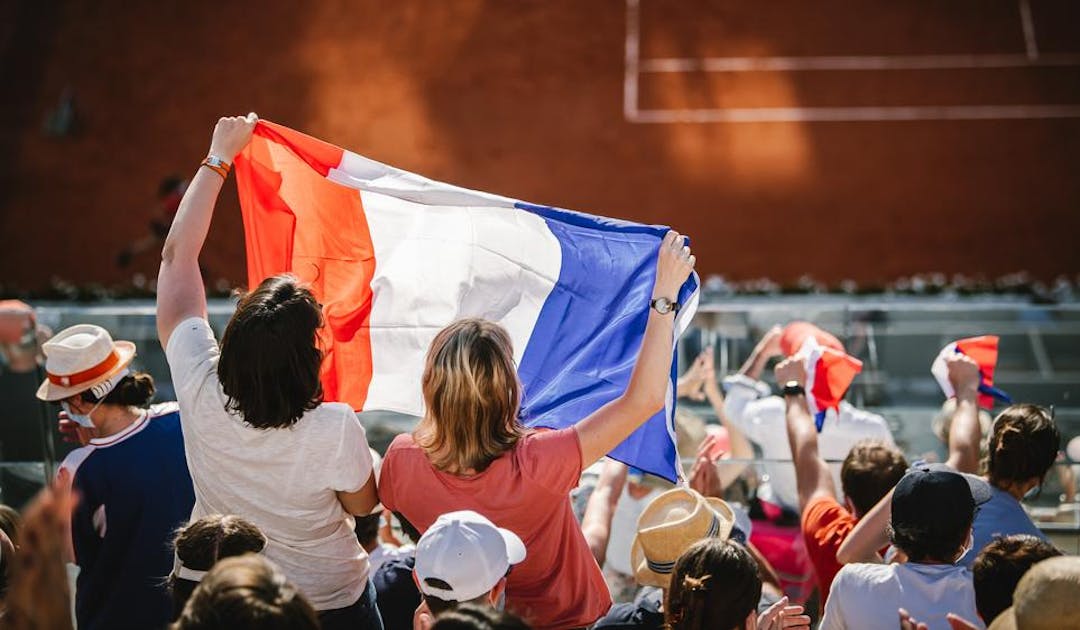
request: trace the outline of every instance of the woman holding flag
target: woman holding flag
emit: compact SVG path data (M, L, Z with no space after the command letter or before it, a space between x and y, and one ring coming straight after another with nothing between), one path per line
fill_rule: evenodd
M655 281L644 339L626 392L574 425L560 430L530 432L518 420L521 392L508 333L499 325L480 319L462 319L443 329L435 338L428 353L422 379L426 415L412 434L399 435L386 453L381 470L380 495L383 504L423 532L444 512L471 509L514 532L526 543L527 557L508 577L507 606L538 628L571 628L588 626L603 615L612 604L604 580L573 515L568 493L577 483L582 470L609 452L664 406L670 376L676 304L679 289L691 274L695 260L682 235L670 230L660 243Z
M210 150L184 195L164 246L158 281L157 322L159 337L166 353L181 411L183 434L195 495L192 520L215 514L234 514L252 521L267 537L265 553L313 603L323 628L383 628L368 575L369 561L353 532L351 515L369 515L377 500L371 457L363 428L349 405L323 402L319 374L322 358L317 336L323 324L320 306L309 289L290 275L271 276L240 300L219 345L208 323L205 293L198 262L219 192L238 152L249 142L258 117L221 118L214 130Z

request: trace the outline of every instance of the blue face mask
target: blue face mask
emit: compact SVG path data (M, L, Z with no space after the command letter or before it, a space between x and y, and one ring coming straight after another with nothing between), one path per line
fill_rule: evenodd
M90 416L98 407L101 403L100 401L86 414L79 414L73 411L70 405L66 402L61 402L61 406L71 420L80 426L86 428L96 428Z
M1037 484L1027 491L1021 500L1029 500L1034 498L1038 495L1041 490L1041 484Z

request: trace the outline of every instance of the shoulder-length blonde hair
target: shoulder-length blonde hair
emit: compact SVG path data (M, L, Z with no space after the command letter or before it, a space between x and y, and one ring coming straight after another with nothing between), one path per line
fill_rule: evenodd
M413 436L426 453L433 466L451 473L480 472L515 445L525 432L517 418L520 403L521 389L513 359L512 343L507 332L498 324L478 318L468 318L452 323L437 334L429 350L422 379L422 389L427 411Z

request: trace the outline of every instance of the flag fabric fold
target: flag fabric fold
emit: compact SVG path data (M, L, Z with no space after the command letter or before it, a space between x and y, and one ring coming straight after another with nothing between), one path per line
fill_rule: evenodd
M806 336L798 355L803 359L806 376L805 388L808 406L815 419L815 424L818 432L822 431L827 409L837 409L854 378L862 369L862 362L834 348L821 345L813 335Z
M963 354L974 360L979 365L980 377L978 403L981 408L992 409L995 399L1011 405L1012 399L1006 392L994 386L994 376L998 355L999 336L984 335L954 341L944 347L932 364L931 371L946 397L951 398L955 396L955 391L949 380L946 358L957 353Z
M279 125L260 120L250 144L235 161L245 232L249 287L274 274L291 272L308 282L323 306L326 325L321 340L326 353L322 376L326 399L347 402L358 410L391 410L420 416L423 412L420 378L427 349L438 330L461 317L482 317L502 324L511 335L523 391L521 419L527 426L561 428L572 425L625 391L645 330L659 244L668 227L637 224L529 203L437 182L369 159ZM682 475L675 448L673 424L676 359L672 364L667 406L610 453L613 458L673 481ZM695 275L681 287L673 346L692 318L697 307L698 283Z

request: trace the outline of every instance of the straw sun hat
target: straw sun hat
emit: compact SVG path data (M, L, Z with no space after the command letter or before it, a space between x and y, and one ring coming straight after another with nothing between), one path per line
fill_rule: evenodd
M130 341L114 341L105 329L95 325L83 324L67 328L42 345L46 359L45 368L47 377L37 391L37 398L47 401L59 401L88 390L103 391L99 398L108 393L120 378L125 374L136 353L136 346Z
M680 487L668 491L656 497L644 510L639 518L637 531L631 550L631 565L634 569L635 578L639 584L667 589L677 560L691 545L700 540L711 537L728 539L734 525L734 513L724 501L714 498L706 498L695 491Z

